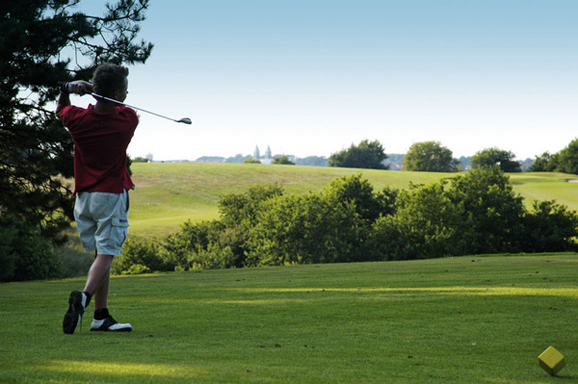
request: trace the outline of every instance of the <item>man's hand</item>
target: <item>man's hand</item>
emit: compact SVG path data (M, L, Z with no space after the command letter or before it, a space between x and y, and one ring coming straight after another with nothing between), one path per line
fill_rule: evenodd
M93 92L93 88L91 83L82 80L78 80L69 83L69 93L72 93L82 95Z
M82 95L93 92L93 87L91 83L82 80L78 80L68 83L67 82L68 88L68 92L65 92L63 86L63 90L60 95L57 104L56 113L58 117L62 109L66 106L71 104L70 100L69 93L72 93Z

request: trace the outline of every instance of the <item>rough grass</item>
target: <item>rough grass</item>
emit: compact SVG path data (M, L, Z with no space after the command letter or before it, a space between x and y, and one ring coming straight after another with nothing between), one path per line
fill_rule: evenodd
M578 316L577 255L542 255L538 256L467 257L401 262L318 265L162 274L113 278L110 308L117 320L132 322L134 332L126 334L89 333L91 313L87 312L82 333L74 335L62 335L61 323L70 290L82 287L84 279L0 284L0 312L2 320L0 331L0 382L19 383L355 383L569 383L578 381L578 335L575 326ZM537 356L551 344L567 357L567 365L554 380L538 367Z
M411 183L418 184L435 182L443 178L453 177L457 174L366 170L325 167L286 166L271 166L256 164L241 164L151 163L134 163L132 168L137 189L131 195L131 234L150 236L159 236L177 230L182 223L188 220L197 221L219 218L217 203L222 196L228 193L243 193L251 186L258 183L273 184L277 183L285 189L287 193L319 192L335 178L360 173L371 182L376 190L380 190L387 186L398 188L407 188ZM568 183L574 176L557 173L524 173L509 175L516 191L526 198L526 203L530 208L532 200L549 200L556 199L559 203L568 205L572 209L578 209L578 183Z

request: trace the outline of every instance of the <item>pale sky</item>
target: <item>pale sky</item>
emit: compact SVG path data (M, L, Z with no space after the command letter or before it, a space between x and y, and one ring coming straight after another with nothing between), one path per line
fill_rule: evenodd
M148 63L130 67L128 103L175 118L190 117L193 125L178 124L142 113L139 127L128 151L132 157L153 154L155 160L197 159L202 156L250 155L258 144L262 154L269 145L274 154L328 156L365 139L381 141L386 153L405 153L415 142L438 141L453 152L454 157L471 156L484 148L496 147L514 152L518 159L532 158L546 151L557 153L578 136L578 0L162 0L152 0L139 37L156 44ZM82 107L91 100L86 96L72 100Z

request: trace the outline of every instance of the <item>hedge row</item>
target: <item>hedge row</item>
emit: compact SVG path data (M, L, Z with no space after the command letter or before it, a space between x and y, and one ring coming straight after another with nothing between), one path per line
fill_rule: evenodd
M246 193L225 195L219 202L220 220L183 224L180 230L161 239L130 239L114 267L114 273L141 273L145 272L297 264L420 259L474 254L577 251L578 215L553 201L534 202L531 211L525 208L523 198L514 193L508 177L497 167L475 169L465 174L427 185L413 185L405 190L386 188L378 192L361 175L347 176L333 180L322 192L286 195L279 185L254 185Z

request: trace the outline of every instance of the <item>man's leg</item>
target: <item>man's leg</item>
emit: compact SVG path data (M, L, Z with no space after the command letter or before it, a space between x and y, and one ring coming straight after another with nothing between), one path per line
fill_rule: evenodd
M114 256L99 254L96 257L90 269L84 291L90 293L94 299L95 310L107 308L110 279L110 273Z
M69 308L63 320L63 331L67 334L73 334L81 322L82 316L92 297L95 299L95 310L107 308L107 303L110 279L110 271L112 266L113 256L107 255L97 255L89 271L88 278L85 287L84 292L76 291L71 292L69 299Z
M86 252L96 249L95 239L94 235L97 228L96 222L91 218L90 211L90 201L93 194L86 192L81 192L76 195L76 199L74 209L74 215L77 225L79 237ZM68 302L69 306L68 310L65 315L63 321L63 332L66 334L74 334L77 328L81 325L82 317L91 299L92 293L78 291L74 290L70 294Z
M94 296L95 310L95 315L90 328L91 331L104 331L127 332L133 331L131 325L127 323L123 324L119 323L112 317L108 311L108 299L110 280L110 274L114 256L102 254L98 254L90 269L87 281L85 287L85 291Z
M74 333L81 321L83 313L94 295L95 303L95 316L91 326L91 331L132 331L131 324L120 324L113 319L107 311L110 280L110 274L114 256L119 254L127 234L128 220L128 193L120 194L115 198L111 193L88 192L78 193L75 205L75 216L80 239L86 251L97 249L104 249L106 253L97 254L89 272L84 291L72 291L69 300L69 308L63 320L63 327L64 333L70 334Z

